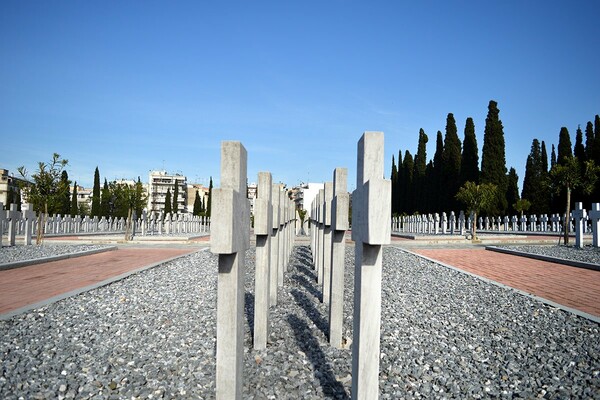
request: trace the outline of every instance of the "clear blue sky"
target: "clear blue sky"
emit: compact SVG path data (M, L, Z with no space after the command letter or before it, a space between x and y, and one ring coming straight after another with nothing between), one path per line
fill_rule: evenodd
M576 128L600 113L600 1L437 1L301 1L262 2L40 1L2 1L0 5L0 167L12 170L24 164L30 171L56 151L69 160L69 177L90 188L95 166L99 167L102 179L146 179L151 168L183 173L191 181L207 184L211 175L218 186L221 140L240 140L249 151L248 180L254 182L259 171L271 171L275 180L291 184L330 180L335 166L349 167L349 188L355 187L356 143L364 130L385 131L386 174L389 178L392 155L404 150L416 151L419 127L429 135L428 159L434 155L436 130L444 132L447 113L454 113L462 141L465 118L474 117L480 154L489 99L497 100L505 132L507 167L515 166L522 181L526 159L533 138L556 144L561 126L567 126L574 142Z

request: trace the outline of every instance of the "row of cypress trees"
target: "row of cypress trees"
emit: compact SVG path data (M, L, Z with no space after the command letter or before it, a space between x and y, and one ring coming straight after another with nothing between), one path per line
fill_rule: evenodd
M462 145L460 140L454 115L449 113L446 120L445 135L440 131L437 132L435 153L432 159L427 163L426 145L429 139L424 130L420 129L417 151L414 156L407 149L403 155L399 150L397 162L393 155L391 176L392 186L392 213L398 215L405 214L459 211L461 205L456 201L455 196L461 186L468 181L476 183L491 183L498 186L498 195L492 210L496 213L506 213L513 203L514 192L518 195L516 172L513 167L507 176L504 135L497 102L490 100L488 107L482 153L481 171L479 167L478 147L474 122L471 117L466 118Z
M447 114L445 133L437 131L435 155L427 162L426 146L428 137L424 130L420 129L417 151L414 156L407 150L398 152L398 158L392 157L392 213L396 215L408 214L458 211L462 206L455 198L459 188L469 181L476 183L489 183L497 186L496 199L493 206L487 210L490 215L513 215L519 211L514 208L520 198L527 199L530 204L529 213L564 213L565 193L559 192L551 177L553 168L568 158L577 158L582 172L586 161L594 161L596 166L600 166L600 117L596 115L594 123L588 122L585 129L585 145L582 131L578 126L574 147L566 127L560 129L557 155L553 144L550 163L545 142L534 139L527 161L522 191L519 195L518 176L515 169L511 167L508 171L506 166L504 133L497 102L490 100L485 125L480 170L478 147L473 118L466 118L462 146L457 131L456 122L452 113ZM600 180L589 195L583 192L583 185L573 191L572 198L576 201L584 201L584 207L589 208L592 201L600 201Z

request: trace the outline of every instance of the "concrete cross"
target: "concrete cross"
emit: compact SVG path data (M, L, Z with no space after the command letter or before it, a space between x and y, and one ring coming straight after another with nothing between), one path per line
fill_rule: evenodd
M526 231L527 229L526 225L527 221L527 218L524 214L520 219L521 226L520 229L522 231Z
M450 227L450 234L452 235L454 234L456 219L454 211L451 211L449 219Z
M15 246L16 236L17 224L20 219L20 213L17 209L17 205L13 203L10 205L10 209L6 212L6 216L8 221L8 242L9 246Z
M324 187L324 231L323 264L322 296L322 302L325 304L329 304L330 297L331 269L332 232L331 223L332 225L332 201L334 196L333 189L333 182L325 182Z
M532 216L531 214L529 219L530 225L530 231L535 232L537 231L537 217L534 213Z
M272 199L272 177L270 172L259 172L258 177L257 196L255 200L254 215L254 232L256 236L256 257L255 280L254 325L254 348L258 350L265 349L266 347L269 328L269 302L270 292L269 288L270 280L270 253L271 237L273 220Z
M282 286L283 282L283 276L281 276L281 281L279 281L279 271L278 267L279 263L279 243L280 209L279 205L280 197L280 186L277 184L272 184L271 189L271 201L272 213L271 222L272 220L270 235L271 235L270 252L271 252L270 259L270 280L269 289L270 293L269 297L271 306L277 305L277 291L279 286Z
M575 221L575 247L583 248L584 220L587 216L586 210L582 206L582 202L576 202L576 209L572 212L572 216Z
M24 239L25 237L25 245L31 245L32 241L33 225L36 218L36 213L31 209L31 205L28 204L23 206L22 214L22 218L25 222Z
M599 247L600 223L600 203L592 203L592 208L589 213L589 217L591 221L592 225L593 240L592 241L593 247Z
M212 194L211 213L214 222L211 233L211 252L218 254L217 311L217 340L216 395L217 399L242 399L244 319L244 266L245 250L249 248L249 235L250 225L249 205L246 195L247 163L247 151L240 142L224 141L221 147L221 187L213 190Z
M349 196L347 189L347 175L348 173L346 168L336 168L333 173L333 196L331 209L332 217L331 221L332 233L331 266L330 292L329 303L329 341L331 345L337 348L342 348L344 280L345 254L345 233L348 228Z
M4 227L4 223L6 219L6 213L4 210L4 206L2 202L0 202L0 248L2 247L3 235Z
M381 311L382 245L390 243L390 227L387 222L391 217L391 181L383 179L384 173L384 137L382 132L365 132L358 143L357 172L357 183L353 198L353 226L352 235L355 242L354 316L353 321L354 342L352 348L352 399L377 399L379 394L380 329Z
M542 214L541 218L540 219L541 224L540 225L540 230L543 232L547 232L548 230L548 218L547 214Z

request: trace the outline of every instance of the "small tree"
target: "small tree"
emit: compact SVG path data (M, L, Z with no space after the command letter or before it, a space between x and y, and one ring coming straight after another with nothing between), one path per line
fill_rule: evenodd
M173 213L176 214L178 213L178 206L179 188L179 184L176 178L175 180L175 184L173 198L172 205Z
M167 191L165 199L165 204L164 211L165 215L172 212L171 197L170 187Z
M571 193L574 189L581 188L584 194L589 194L594 188L598 175L598 169L593 160L586 161L581 168L577 157L567 157L562 158L562 163L557 163L550 173L551 178L555 191L558 193L564 189L566 193L566 203L564 219L564 228L563 235L565 245L569 244L569 216L571 204Z
M94 173L94 182L92 196L91 212L91 216L101 216L101 199L100 195L101 191L100 186L100 179L99 170L97 166Z
M64 169L68 163L68 160L62 158L58 153L54 153L52 159L49 163L38 162L38 171L32 175L33 184L24 186L23 190L29 203L33 205L34 210L38 211L38 227L36 241L37 244L41 244L44 235L45 219L49 210L54 210L58 208L65 196L65 191L68 190L68 185L61 184L60 178ZM17 169L23 178L27 179L27 171L23 165Z
M513 205L513 207L516 211L520 213L520 216L522 219L524 212L528 211L531 206L531 202L528 200L523 198L518 200Z
M494 205L497 198L497 186L493 184L483 183L478 185L473 182L468 181L461 187L455 197L458 201L463 203L467 209L467 212L473 212L473 215L471 231L473 240L477 240L476 231L476 222L478 214L489 209Z
M71 217L75 217L78 213L78 204L77 199L78 195L77 190L77 183L75 180L72 195L71 199L70 212Z
M197 189L196 193L193 208L193 214L194 216L198 216L201 214L202 210L202 201L199 194L199 192Z
M205 211L205 215L208 217L212 216L211 215L212 197L212 193L213 185L212 176L210 177L209 188L208 197Z

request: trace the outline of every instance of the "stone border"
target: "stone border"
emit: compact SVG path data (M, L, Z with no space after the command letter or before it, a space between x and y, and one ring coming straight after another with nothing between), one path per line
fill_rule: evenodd
M79 257L84 256L91 255L104 252L117 250L117 246L109 246L109 247L98 249L88 250L74 253L70 253L47 257L27 260L24 260L0 264L0 271L13 269L55 261L66 259Z
M424 256L406 249L396 246L390 246L432 262L439 265L473 277L487 283L495 285L502 288L512 290L520 294L550 306L576 315L590 320L599 324L600 324L600 317L595 316L586 312L569 307L544 298L507 285L501 283L463 270L459 268L446 264L434 259Z
M199 250L181 255L174 256L170 258L135 269L116 276L111 277L99 282L63 293L41 301L27 305L0 315L0 320L8 320L15 316L32 310L46 306L59 301L97 288L102 287L126 278L130 276L175 260L179 258L184 257L199 251L206 251L207 247Z
M501 248L494 246L486 246L485 248L486 250L498 252L512 255L525 257L534 259L556 263L581 268L593 270L600 271L600 265L596 264L579 261L560 258L537 254L524 252L516 250Z

